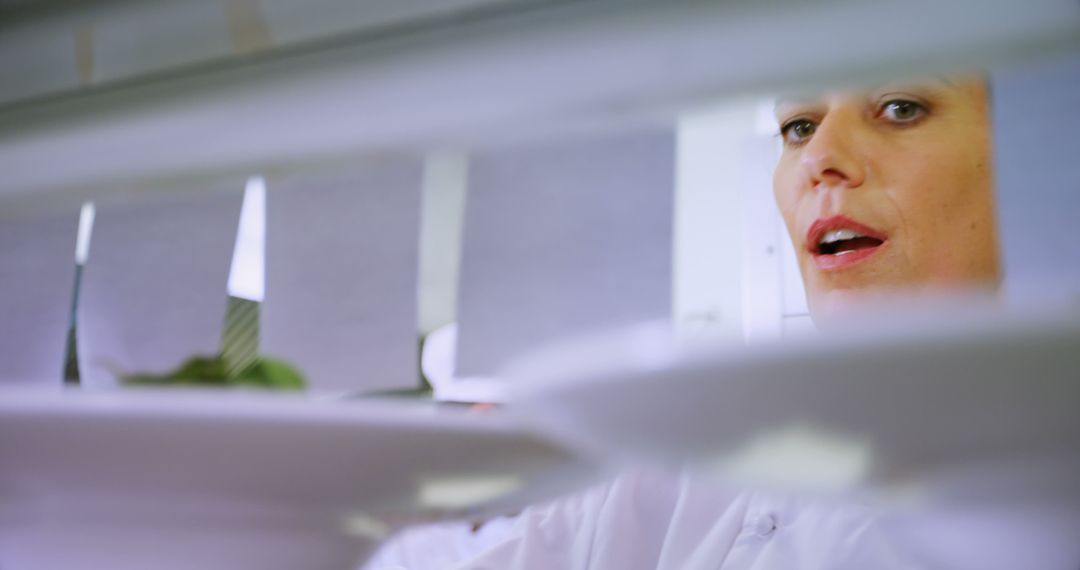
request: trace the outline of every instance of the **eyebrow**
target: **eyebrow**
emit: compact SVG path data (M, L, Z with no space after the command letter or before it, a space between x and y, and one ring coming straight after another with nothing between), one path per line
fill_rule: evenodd
M881 83L869 91L879 90L886 87L895 86L920 86L928 84L935 83L941 86L950 87L956 87L955 83L947 77L942 75L934 75L915 78L903 79Z
M805 98L796 98L776 99L773 106L774 113L778 112L783 106L789 106L810 105L818 102L818 99L807 97Z

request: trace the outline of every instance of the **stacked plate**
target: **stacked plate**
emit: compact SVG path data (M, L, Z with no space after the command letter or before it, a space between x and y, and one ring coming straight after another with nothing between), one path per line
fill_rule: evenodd
M512 408L540 431L614 464L632 464L645 460L702 465L738 482L819 490L924 486L934 479L971 471L986 480L1007 472L1023 472L1023 481L1036 463L1052 466L1050 476L1065 483L1054 492L1045 485L1046 472L1020 483L1011 492L1067 493L1080 500L1080 380L1080 314L1018 315L952 308L944 311L885 313L847 323L830 332L768 344L687 348L674 341L668 325L645 325L548 349L518 363L510 373L519 387Z
M520 507L584 473L571 452L520 429L497 412L481 414L424 403L388 400L358 401L312 401L302 397L245 393L146 390L103 392L5 390L0 396L0 567L7 569L123 569L354 568L369 550L397 526L421 520L483 515L487 510Z
M3 390L0 394L0 567L7 569L351 568L396 527L414 522L508 511L580 487L594 462L616 467L654 461L705 465L722 477L747 484L809 489L947 488L968 500L1049 501L1060 506L1080 502L1080 319L1074 314L1018 317L949 311L949 319L891 316L851 323L838 332L775 344L688 349L677 344L666 326L640 326L539 351L506 371L514 396L505 409L480 413L428 403L389 400L315 401L304 397L225 392L135 390L103 392Z

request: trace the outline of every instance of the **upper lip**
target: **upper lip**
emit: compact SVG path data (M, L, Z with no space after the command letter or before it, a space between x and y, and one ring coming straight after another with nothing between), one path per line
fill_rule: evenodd
M820 242L827 232L845 229L851 230L863 236L877 239L883 242L887 239L887 235L880 231L841 215L837 215L826 218L819 218L813 222L806 235L806 248L813 254L819 253Z

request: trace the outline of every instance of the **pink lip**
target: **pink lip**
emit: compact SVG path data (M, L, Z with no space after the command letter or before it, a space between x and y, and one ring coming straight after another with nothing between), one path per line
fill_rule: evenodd
M830 271L845 269L861 262L881 251L888 242L887 236L882 232L841 215L816 220L809 229L806 236L806 248L819 270ZM818 254L817 245L826 232L839 229L850 229L866 236L881 240L882 244L875 247L862 249L839 255Z

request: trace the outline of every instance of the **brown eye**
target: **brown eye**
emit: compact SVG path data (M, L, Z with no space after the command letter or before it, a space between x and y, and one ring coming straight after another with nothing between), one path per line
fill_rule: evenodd
M806 119L795 119L784 124L781 128L781 134L786 144L798 144L804 142L816 132L816 124Z
M881 115L886 119L895 123L912 123L922 118L926 111L925 107L919 103L907 100L898 99L886 102L881 109Z

